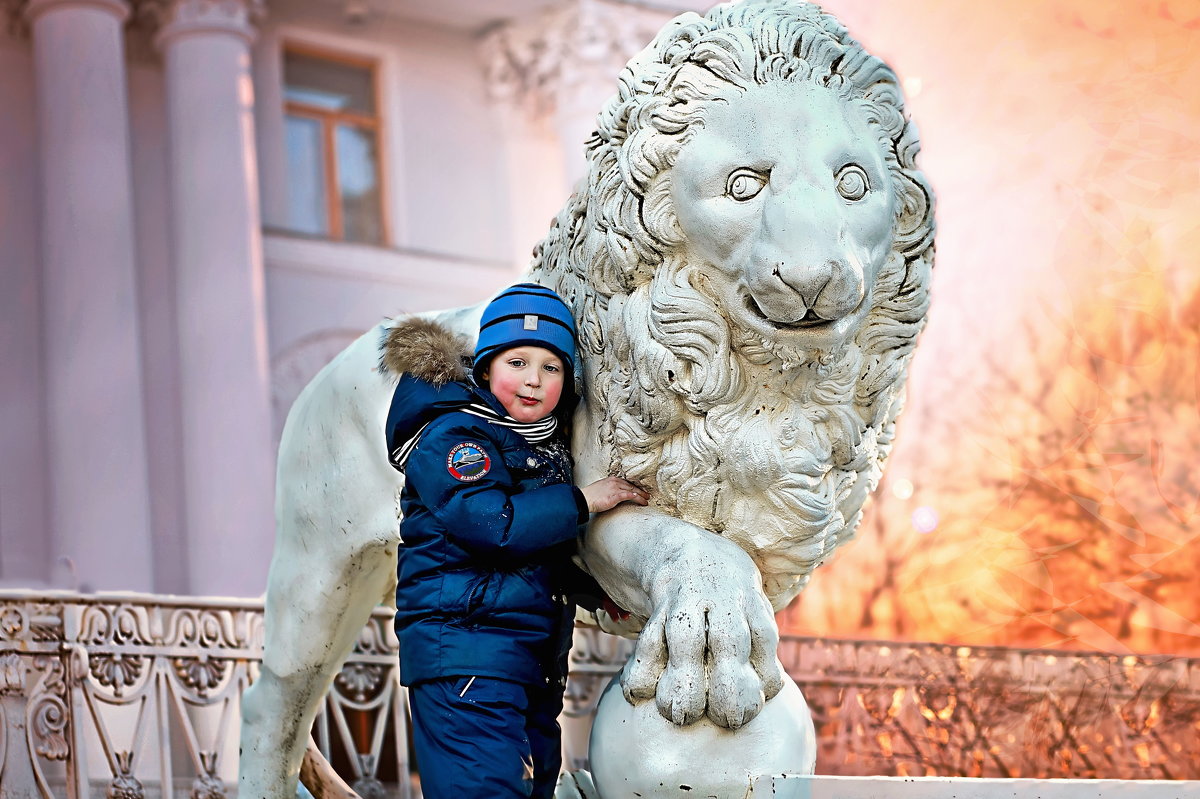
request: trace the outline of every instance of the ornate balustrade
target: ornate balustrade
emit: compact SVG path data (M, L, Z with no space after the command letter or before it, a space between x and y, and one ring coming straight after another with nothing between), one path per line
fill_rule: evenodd
M939 776L1176 780L1200 778L1200 658L1039 651L1003 648L785 638L779 655L803 691L813 713L821 748L817 761L820 773L846 775Z
M787 637L779 654L812 707L821 747L817 769L824 774L1155 779L1200 779L1200 659L1056 652ZM189 796L202 799L234 796L241 691L254 679L261 650L261 602L136 595L95 595L0 591L0 799L105 796L123 799ZM406 695L400 688L390 614L381 608L363 630L353 655L337 677L314 730L325 755L365 799L410 795ZM564 718L566 761L572 768L585 767L587 731L598 695L628 654L628 643L590 631L579 631Z
M4 592L0 593L0 798L49 797L132 799L183 797L210 799L235 795L241 693L254 678L262 650L262 602L139 595ZM317 740L326 755L365 799L409 795L405 696L397 681L397 649L389 612L380 609L363 630L352 656L337 677L316 725Z

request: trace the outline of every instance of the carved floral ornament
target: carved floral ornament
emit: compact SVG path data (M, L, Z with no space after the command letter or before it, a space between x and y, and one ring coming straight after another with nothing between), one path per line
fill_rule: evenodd
M26 619L20 608L11 605L0 608L0 640L15 640L26 627Z
M154 643L158 637L152 632L151 609L141 605L91 605L84 608L79 622L79 641L89 646L116 645L148 645Z
M0 605L0 641L9 640L23 640L41 642L62 640L63 631L63 609L61 604L36 602L32 603L7 603Z
M176 658L171 661L176 673L184 685L193 691L200 697L205 697L219 687L231 672L229 660L209 658L206 653L201 653L199 657L193 658Z
M144 799L145 793L143 785L132 773L132 753L127 751L119 751L115 753L117 761L118 772L114 777L107 790L106 799Z
M372 665L360 663L349 663L340 671L335 679L336 687L355 702L364 703L370 699L374 698L383 682L384 675L388 668L381 665Z
M196 777L192 784L191 799L226 799L225 787L223 781L216 776L217 760L217 753L210 751L201 751L199 755L201 766L202 774Z
M89 667L92 675L100 685L111 688L115 696L120 697L128 687L133 685L142 674L145 666L145 657L116 653L111 655L91 655Z
M0 655L0 696L16 694L22 692L24 688L24 670L22 666L23 660L16 652L10 652Z
M522 106L536 114L551 114L559 104L559 98L573 90L581 81L593 78L609 86L629 58L651 40L667 17L661 13L609 0L576 0L541 13L505 24L488 33L481 42L487 87L494 100Z
M364 627L360 633L356 643L356 651L366 655L376 655L388 657L398 656L399 645L391 623L377 618L372 618Z
M237 633L234 614L228 610L180 608L172 611L166 618L162 638L163 642L169 645L196 647L207 649L216 647L235 649L245 647L246 643Z

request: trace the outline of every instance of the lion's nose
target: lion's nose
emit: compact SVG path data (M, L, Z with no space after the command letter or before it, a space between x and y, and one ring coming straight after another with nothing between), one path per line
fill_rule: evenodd
M775 266L773 273L780 281L798 295L808 309L815 305L820 294L829 283L834 270L834 264L827 262L817 266L791 265L780 263Z

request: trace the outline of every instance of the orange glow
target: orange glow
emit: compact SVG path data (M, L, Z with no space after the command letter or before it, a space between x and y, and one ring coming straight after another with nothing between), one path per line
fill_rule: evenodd
M826 3L868 47L881 40L909 90L909 107L923 134L922 163L938 194L938 249L931 319L912 366L908 402L888 469L853 543L815 574L809 589L779 617L785 633L1129 652L1200 653L1200 384L1200 58L1200 3L1179 1L1022 0L1004 4L951 4L918 0L901 4Z

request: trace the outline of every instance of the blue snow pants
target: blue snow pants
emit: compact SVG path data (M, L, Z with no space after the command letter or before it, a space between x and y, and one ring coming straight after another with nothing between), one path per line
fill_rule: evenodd
M424 799L551 799L561 765L561 733L557 720L563 705L562 688L529 685L493 678L468 676L429 680L409 687L409 698L413 721L412 738Z

